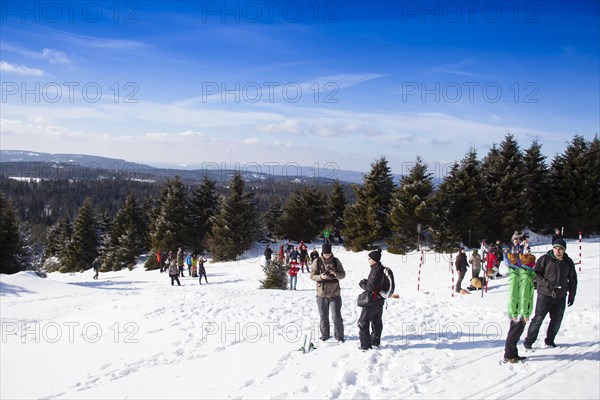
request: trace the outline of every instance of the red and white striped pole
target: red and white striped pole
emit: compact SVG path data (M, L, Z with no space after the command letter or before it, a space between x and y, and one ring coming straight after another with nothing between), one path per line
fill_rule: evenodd
M582 256L582 233L583 232L579 231L579 272L581 272Z
M451 285L452 293L452 297L454 297L454 291L455 293L454 287L455 289L454 281L455 283L454 276L454 271L452 259L452 253L450 253L450 267L452 275L452 287Z
M420 262L418 270L418 282L417 291L421 290L420 289L421 270L421 267L423 263L423 250L421 250Z

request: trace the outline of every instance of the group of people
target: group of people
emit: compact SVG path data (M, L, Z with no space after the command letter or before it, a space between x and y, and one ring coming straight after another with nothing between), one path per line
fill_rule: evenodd
M526 357L519 355L517 345L532 313L534 314L528 329L523 345L526 350L531 350L538 337L539 331L546 316L551 315L544 342L547 347L557 347L555 339L560 327L566 307L573 306L577 290L577 275L574 262L566 253L567 245L562 236L562 231L556 228L552 237L552 249L537 259L530 251L527 238L519 232L515 232L509 246L503 248L499 240L495 246L483 247L486 251L483 259L474 249L469 261L472 266L473 278L478 278L483 264L486 270L484 277L492 278L498 275L500 260L504 260L509 268L509 290L508 313L511 319L505 345L504 362L515 363L523 361ZM458 274L456 292L461 292L461 283L465 275L468 264L464 248L461 249L455 263ZM535 303L535 311L533 313L534 293L537 289L537 299ZM474 289L473 280L470 289Z
M284 245L280 245L277 257L279 262L288 266L288 274L290 277L290 290L296 290L297 276L300 271L304 273L306 267L306 272L310 272L310 266L319 255L316 247L308 254L308 246L301 240L298 246L294 246L290 240ZM264 252L265 262L267 266L271 263L273 255L273 250L269 244L266 247Z
M181 283L178 277L184 277L184 264L188 269L188 276L193 277L199 277L199 284L202 284L202 277L204 277L206 283L208 284L205 266L206 260L201 255L197 256L193 252L189 252L185 256L182 248L179 248L175 256L173 255L173 251L169 251L165 257L165 252L157 251L156 256L160 269L160 273L167 272L171 280L171 285L174 286L175 282L181 287Z

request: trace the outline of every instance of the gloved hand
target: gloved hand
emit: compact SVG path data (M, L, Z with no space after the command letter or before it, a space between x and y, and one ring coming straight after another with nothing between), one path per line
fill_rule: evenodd
M567 301L567 306L569 307L573 305L574 301L574 296L569 296L568 300Z

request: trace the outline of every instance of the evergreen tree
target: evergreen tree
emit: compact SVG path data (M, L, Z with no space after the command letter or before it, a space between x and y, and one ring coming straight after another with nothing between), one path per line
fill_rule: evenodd
M524 156L525 172L525 191L528 201L531 206L531 221L529 228L536 231L546 228L549 221L547 218L551 213L548 204L549 172L548 168L545 162L546 157L541 152L541 146L536 139L526 151Z
M390 219L392 231L392 235L388 242L388 251L395 254L405 254L409 251L417 249L417 227L419 223L423 229L431 224L431 199L433 192L433 185L432 174L428 173L426 164L424 164L421 158L417 157L415 165L410 169L409 174L405 176L401 179L399 188L395 191L390 214Z
M275 257L268 265L262 267L265 274L265 279L261 281L261 289L275 289L286 290L288 286L288 280L287 276L288 270L286 265L277 258L279 257Z
M257 237L258 223L258 215L253 193L244 193L244 182L239 172L236 172L231 180L229 190L229 195L220 198L218 212L211 218L212 228L209 238L209 247L215 261L232 261L249 249Z
M437 233L431 235L442 235L447 240L454 241L458 233L458 241L470 246L476 246L483 237L484 233L484 223L483 218L485 211L484 207L485 201L483 186L476 150L471 148L459 165L455 164L449 175L440 186L434 197L434 229ZM442 226L450 230L443 233Z
M0 273L10 274L15 273L21 270L23 266L20 262L19 258L21 251L21 247L22 243L19 231L19 223L12 205L0 192Z
M125 266L134 266L136 257L143 252L147 228L147 224L142 209L138 204L133 194L129 194L123 206L115 216L110 233L110 237L105 255L102 261L102 269L118 271Z
M151 251L145 265L146 269L157 269L158 265L155 256L157 251L166 252L171 251L175 251L189 242L189 232L187 224L188 218L188 210L186 206L186 190L181 182L179 176L167 182L162 191L158 209L155 214L155 219L151 225Z
M484 236L490 241L494 241L501 238L501 228L498 219L499 211L493 201L498 190L498 186L502 178L504 171L499 170L500 160L500 153L495 142L488 153L483 159L481 165L481 176L483 181L484 203L484 207L485 211L483 216L484 230Z
M435 194L432 200L432 219L429 231L432 237L432 242L431 244L435 251L448 253L455 252L460 245L461 241L460 224L459 218L462 213L458 205L461 200L461 195L456 196L456 191L459 184L459 165L455 163L452 168L449 174L442 183Z
M389 217L394 187L392 175L386 159L382 157L371 165L371 173L364 177L364 186L352 185L357 199L355 205L350 206L344 214L344 222L346 226L344 230L345 247L357 251L363 250L372 246L376 242L382 240L388 236L390 232Z
M591 209L589 217L590 219L590 230L585 232L586 234L600 233L600 152L600 139L597 134L589 145L589 149L585 154L586 163L590 166L588 167L589 173L588 180L591 192Z
M342 229L344 226L344 219L343 215L346 207L346 200L344 192L342 187L337 179L333 184L332 191L330 195L327 199L327 219L326 223L339 229Z
M280 221L283 214L283 207L278 196L272 196L268 207L263 216L263 219L267 229L270 233L273 239L281 239L283 236L280 226Z
M308 242L313 240L321 231L326 222L326 201L323 193L312 187L309 187L295 191L284 207L280 225L283 236L295 241L303 241Z
M98 248L98 240L96 228L97 223L93 213L91 198L86 198L81 207L73 224L73 233L66 252L66 256L61 258L62 265L61 272L82 272L91 267L91 264L98 255L97 246Z
M71 221L68 216L65 215L60 218L56 224L55 224L49 229L46 241L46 251L45 249L44 259L47 259L51 257L56 257L60 259L66 257L67 251L71 238L73 230Z
M217 197L215 194L215 182L205 176L201 185L197 185L193 191L190 203L189 225L192 231L192 247L199 252L203 252L207 247L207 240L212 228L211 221L211 217L215 215L218 206Z
M598 162L590 159L593 153L590 149L590 143L586 141L584 137L576 135L566 148L562 155L556 156L552 163L551 170L551 182L553 202L552 206L555 226L565 226L565 234L573 238L577 235L579 230L588 233L594 231L594 220L597 217L591 214L598 207L591 204L598 204L598 199L593 197L598 191L597 171L590 170Z

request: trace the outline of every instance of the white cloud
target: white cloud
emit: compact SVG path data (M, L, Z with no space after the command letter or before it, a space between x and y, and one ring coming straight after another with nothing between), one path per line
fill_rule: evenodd
M42 58L46 59L51 64L67 64L71 62L70 58L64 52L51 49L45 47L42 51Z
M42 76L46 73L42 70L37 68L33 68L21 65L17 65L9 63L5 61L0 61L0 72L5 73L9 73L21 75L38 76Z
M259 144L260 140L259 139L255 137L250 137L252 138L247 138L242 142L245 144L252 145Z

